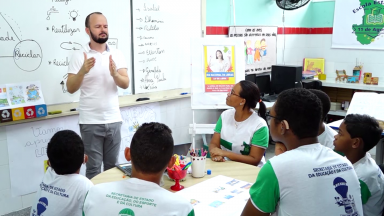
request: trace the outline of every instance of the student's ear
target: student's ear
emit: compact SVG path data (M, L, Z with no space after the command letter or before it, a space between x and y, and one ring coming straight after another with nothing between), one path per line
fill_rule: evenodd
M283 135L287 132L285 131L289 129L289 125L287 121L286 120L282 120L281 122L281 126L280 131L281 135Z
M51 161L47 160L47 164L50 168L51 167L50 162Z
M83 164L86 164L88 160L88 155L84 154L84 159Z
M359 148L363 148L363 143L361 139L362 138L354 138L352 139L353 141L352 148L356 149Z
M131 157L130 148L128 147L126 147L124 153L124 155L127 161L131 161Z
M175 164L176 158L175 156L172 156L168 164L168 168L170 168Z

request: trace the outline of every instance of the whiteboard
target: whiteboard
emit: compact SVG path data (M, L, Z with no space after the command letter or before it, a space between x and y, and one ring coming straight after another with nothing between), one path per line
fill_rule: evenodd
M133 54L134 82L134 87L135 93L142 93L190 87L190 63L191 55L189 42L191 38L197 38L201 37L201 4L200 0L132 0Z
M85 19L88 14L97 11L101 12L106 16L109 26L109 44L111 48L117 48L122 51L130 67L131 63L130 45L131 43L130 24L130 2L123 0L114 0L112 4L107 4L103 1L87 0L66 0L44 1L13 0L11 1L2 1L0 9L0 63L1 67L0 74L0 84L23 82L39 80L41 82L46 104L54 104L78 101L79 97L79 92L72 95L66 92L67 67L71 58L73 50L82 50L84 45L89 42L89 37L85 31ZM131 93L130 89L126 91L119 90L119 95Z

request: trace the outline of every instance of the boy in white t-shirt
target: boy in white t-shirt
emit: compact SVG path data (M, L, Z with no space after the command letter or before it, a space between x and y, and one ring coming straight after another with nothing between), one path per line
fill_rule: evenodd
M309 91L310 91L316 95L320 100L322 105L322 120L320 123L318 134L318 142L323 145L332 149L334 148L333 144L334 138L334 136L338 133L326 124L324 123L326 119L328 113L330 109L331 102L329 96L324 92L319 90L313 89L309 89ZM282 143L276 142L275 147L275 155L279 155L287 150L285 146Z
M53 136L48 144L47 149L48 162L49 166L46 172L37 192L35 203L32 206L30 216L69 216L81 216L82 212L82 206L86 193L93 185L89 179L79 174L82 163L87 161L87 157L84 153L84 147L81 137L74 132L69 130L64 130L58 132Z
M280 142L287 146L287 151L270 159L261 169L255 183L250 189L250 198L243 211L242 216L266 216L272 213L282 216L341 216L363 216L359 182L351 163L345 158L340 156L331 149L319 144L317 137L322 114L321 101L316 95L305 89L289 89L281 93L268 115L270 119L270 131L272 139Z
M334 146L335 144L335 150L344 153L347 158L353 165L360 182L362 203L363 203L364 216L381 216L384 208L384 177L382 171L368 152L371 149L379 142L381 136L382 130L376 120L368 115L351 114L346 116L339 128L339 132L335 137Z
M133 216L148 215L156 215L161 216L165 215L180 216L194 216L194 209L190 203L182 197L167 190L159 186L160 181L167 166L172 167L175 162L175 157L173 157L173 150L174 146L171 131L166 125L159 123L144 123L136 132L133 137L130 148L125 148L125 156L127 160L132 162L132 173L130 179L115 182L99 184L93 187L88 193L84 203L83 212L83 216L129 215Z

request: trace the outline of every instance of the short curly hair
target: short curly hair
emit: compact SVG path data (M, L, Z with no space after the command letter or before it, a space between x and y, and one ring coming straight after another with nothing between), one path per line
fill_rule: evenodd
M145 123L141 125L133 136L130 148L131 156L132 163L136 170L143 173L151 174L155 174L160 172L164 172L164 170L173 155L174 143L171 133L172 133L171 129L167 126L165 124L152 122L153 123Z
M373 148L375 146L376 146L379 141L381 137L382 131L383 131L376 120L372 117L368 115L352 114L348 114L344 120L344 124L346 125L347 132L348 132L351 138L360 138L363 140L364 144L364 151L366 152Z
M317 137L322 114L322 105L320 99L314 94L308 90L304 89L295 88L286 90L280 93L276 102L275 107L276 117L275 121L281 120L285 120L289 123L290 129L298 138L298 139L302 139L312 137Z
M56 173L61 175L70 174L76 173L76 172L81 166L84 160L84 145L82 140L78 134L73 131L69 130L63 130L54 134L47 146L47 154L50 164L52 168Z
M309 91L310 91L316 95L321 101L322 105L322 121L325 121L327 115L330 110L331 102L329 96L324 92L320 90L314 89L309 89Z

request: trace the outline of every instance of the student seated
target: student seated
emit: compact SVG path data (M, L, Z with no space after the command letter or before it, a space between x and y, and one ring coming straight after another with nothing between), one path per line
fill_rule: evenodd
M265 120L266 107L260 98L260 91L255 83L248 81L241 81L235 85L231 91L227 94L226 104L234 108L224 111L217 122L211 142L209 146L209 150L212 160L218 162L222 162L226 159L257 166L261 166L265 163L264 152L268 148L269 138L268 126ZM254 110L258 102L260 106L257 114Z
M144 123L136 132L133 137L130 148L125 149L125 158L132 163L132 171L131 178L120 181L95 185L88 193L84 202L83 212L83 216L96 216L117 215L121 214L128 215L163 215L186 216L194 216L194 211L192 205L182 197L159 186L160 181L167 166L172 167L176 161L173 155L174 144L170 129L166 125L159 123Z
M313 89L309 89L309 91L310 91L316 95L321 101L322 107L322 120L320 123L320 125L318 133L318 139L319 143L323 145L332 149L334 148L333 142L334 140L334 136L338 133L326 124L324 123L326 120L327 115L330 109L331 103L329 96L324 92L319 90ZM275 147L275 155L278 155L285 152L287 150L285 146L281 143L276 142Z
M261 168L256 181L250 189L250 197L242 213L243 216L266 216L274 212L281 216L309 216L363 215L359 182L352 165L346 158L342 157L329 148L318 143L317 136L322 114L321 101L316 95L305 89L289 89L281 93L267 117L270 118L270 132L273 140L283 143L288 148L285 153L271 159Z
M69 130L64 130L58 132L53 136L48 144L47 149L48 162L49 166L47 169L43 179L39 186L36 197L36 200L31 209L31 216L36 216L43 215L48 216L52 215L59 216L66 216L71 215L76 216L80 216L82 212L83 201L87 192L93 185L89 179L79 174L82 163L87 161L87 157L84 153L84 147L81 137L74 132Z
M368 152L371 149L379 142L381 136L382 130L375 119L367 115L350 114L346 116L339 128L339 132L335 137L334 146L335 144L335 150L344 153L347 158L353 165L360 182L361 193L361 197L363 205L364 216L381 216L384 208L384 177L382 171Z

